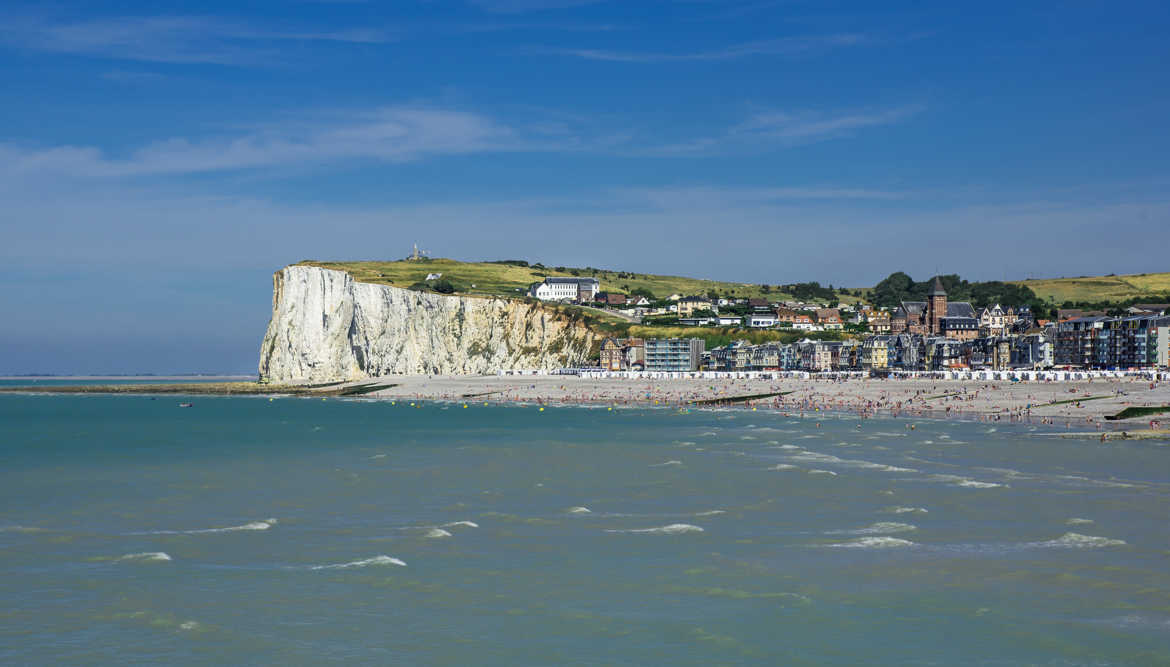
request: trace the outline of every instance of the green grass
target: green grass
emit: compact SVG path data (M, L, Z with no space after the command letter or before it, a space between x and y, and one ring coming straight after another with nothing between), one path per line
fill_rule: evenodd
M1150 273L1131 275L1086 277L1010 281L1016 284L1026 285L1042 299L1051 303L1062 303L1066 301L1081 302L1122 301L1132 298L1153 294L1170 293L1170 273Z
M1107 420L1118 420L1155 415L1170 412L1170 406L1162 406L1158 407L1129 407L1114 415L1109 415L1104 418Z
M562 271L484 262L462 262L450 259L437 258L418 261L405 260L386 262L375 261L329 262L306 261L302 264L347 271L359 282L390 285L406 288L425 279L428 273L442 273L444 278L454 284L459 294L520 297L532 283L539 282L546 276L598 278L601 290L627 293L640 288L647 289L658 298L665 298L673 294L690 295L705 294L711 290L739 298L765 297L771 300L785 300L793 297L774 288L764 293L762 285L684 277L596 269L592 271L567 266ZM844 296L843 301L853 303L858 297Z

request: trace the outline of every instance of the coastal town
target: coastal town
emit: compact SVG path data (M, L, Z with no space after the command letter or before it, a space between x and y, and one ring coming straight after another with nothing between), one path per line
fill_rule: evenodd
M951 301L938 276L923 301L901 301L894 309L862 304L827 307L823 304L725 296L672 294L664 299L651 299L651 295L602 292L597 278L548 277L530 287L529 296L544 301L587 305L642 322L665 316L673 324L690 327L721 327L786 332L801 337L793 342L752 343L737 339L708 350L703 338L607 338L600 347L597 370L610 372L779 371L884 373L934 371L1152 370L1170 367L1170 303L1134 303L1121 315L1078 309L1057 309L1054 319L1036 317L1029 306L992 304L977 308L967 301Z

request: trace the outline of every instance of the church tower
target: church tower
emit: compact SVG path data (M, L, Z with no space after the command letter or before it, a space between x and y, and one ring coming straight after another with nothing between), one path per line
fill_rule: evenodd
M941 283L940 277L936 276L932 290L928 293L927 308L927 324L930 334L937 335L941 333L942 329L940 319L947 316L947 295Z

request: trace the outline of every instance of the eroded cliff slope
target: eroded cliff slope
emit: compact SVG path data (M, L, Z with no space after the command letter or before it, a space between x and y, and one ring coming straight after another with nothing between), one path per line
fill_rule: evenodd
M504 299L448 296L357 282L346 272L296 264L274 274L273 314L262 344L259 369L261 379L281 384L316 383L353 380L392 374L482 374L504 369L549 369L585 364L599 334L559 313L528 302Z

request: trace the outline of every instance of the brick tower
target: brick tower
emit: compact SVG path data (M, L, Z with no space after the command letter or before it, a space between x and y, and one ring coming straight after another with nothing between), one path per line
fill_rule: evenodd
M947 316L947 295L941 283L940 277L936 276L932 290L928 293L927 308L927 324L930 334L937 335L941 333L942 329L940 319Z

